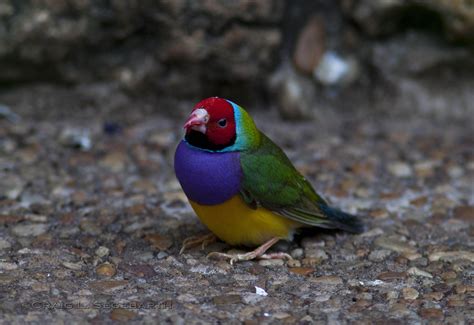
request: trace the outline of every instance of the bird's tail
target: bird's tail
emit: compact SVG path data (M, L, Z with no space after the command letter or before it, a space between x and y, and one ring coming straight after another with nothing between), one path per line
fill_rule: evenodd
M364 224L362 222L359 217L342 211L331 207L327 205L320 205L320 208L323 213L329 220L328 224L335 228L339 229L353 233L360 233L364 232L365 228Z

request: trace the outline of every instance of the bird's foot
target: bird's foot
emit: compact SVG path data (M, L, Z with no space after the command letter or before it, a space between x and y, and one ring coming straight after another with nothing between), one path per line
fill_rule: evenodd
M264 254L258 257L260 259L283 259L292 260L293 258L289 254L282 252L276 252L274 253Z
M254 250L250 252L241 254L231 254L216 252L212 252L206 256L209 258L228 259L231 265L235 262L242 261L246 261L256 259L283 259L285 258L290 260L293 258L289 254L280 252L278 253L273 253L265 254L266 251L280 239L278 238L273 238L265 243Z
M266 254L259 255L254 252L256 251L252 251L247 253L241 254L229 254L217 252L212 252L207 255L208 258L224 259L228 259L231 265L235 262L242 261L246 261L256 259L286 259L291 260L293 259L289 254L281 252L276 253Z
M201 245L201 249L203 249L209 245L217 240L217 238L214 234L210 233L202 236L195 236L187 238L183 241L179 254L181 254L187 249Z

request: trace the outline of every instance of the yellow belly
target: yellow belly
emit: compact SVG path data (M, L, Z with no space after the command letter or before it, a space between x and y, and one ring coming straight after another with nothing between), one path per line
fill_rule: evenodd
M295 229L299 227L299 223L277 215L267 209L263 208L252 209L244 202L240 195L236 195L224 203L217 205L201 205L195 202L191 201L190 202L194 210L200 219L217 237L231 245L237 245L258 246L272 238L276 237L284 239L291 239Z

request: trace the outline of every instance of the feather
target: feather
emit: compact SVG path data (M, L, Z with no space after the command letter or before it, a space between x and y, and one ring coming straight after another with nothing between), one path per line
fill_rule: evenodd
M357 217L331 207L315 191L311 185L294 167L283 151L261 132L259 146L241 152L240 159L243 175L240 194L245 202L252 207L262 206L279 215L308 226L332 229L340 229L357 233L363 230L362 222Z

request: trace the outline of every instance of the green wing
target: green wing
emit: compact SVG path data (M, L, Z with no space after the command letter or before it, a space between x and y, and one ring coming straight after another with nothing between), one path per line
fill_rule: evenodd
M241 152L241 164L243 172L243 179L241 191L241 195L247 204L254 208L261 206L266 208L280 215L307 225L329 228L337 227L332 220L328 219L327 215L321 207L328 205L314 190L311 185L294 167L283 151L267 137L263 133L261 145L258 148L248 152Z
M309 226L315 226L323 228L336 228L355 233L364 232L364 224L355 216L331 207L315 192L311 185L294 167L282 150L261 132L261 143L258 148L248 151L241 152L240 160L243 173L243 178L240 193L245 202L251 207L255 209L259 206L265 207L277 214Z

